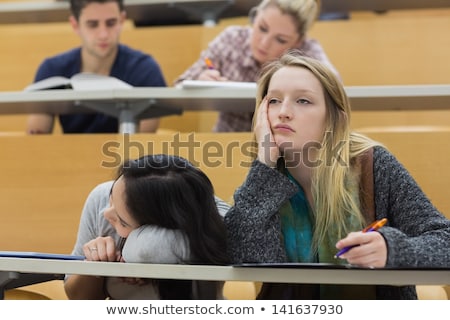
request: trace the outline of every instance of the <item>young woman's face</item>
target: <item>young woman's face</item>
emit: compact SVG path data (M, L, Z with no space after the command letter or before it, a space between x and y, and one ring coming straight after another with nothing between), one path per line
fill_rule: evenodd
M298 46L301 40L292 17L289 15L282 13L278 7L274 6L270 6L258 12L253 22L251 41L251 48L253 56L256 60L262 64L268 61L278 58L287 50Z
M111 191L110 200L110 205L104 212L104 216L107 221L113 226L118 234L123 238L127 238L130 232L140 226L137 222L132 216L129 212L126 206L125 201L125 183L123 177L120 177L114 184Z
M322 140L326 124L326 105L322 86L318 79L309 70L299 67L284 67L273 74L269 84L267 96L268 104L268 117L274 137L275 141L282 151L287 155L292 152L307 151L317 150L318 145ZM309 146L314 148L306 150Z

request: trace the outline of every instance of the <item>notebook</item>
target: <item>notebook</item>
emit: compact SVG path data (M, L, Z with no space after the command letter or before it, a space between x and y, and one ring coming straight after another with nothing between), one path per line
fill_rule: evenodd
M21 258L47 259L66 260L84 260L85 258L84 256L70 255L62 254L46 253L36 252L14 251L0 251L0 257Z

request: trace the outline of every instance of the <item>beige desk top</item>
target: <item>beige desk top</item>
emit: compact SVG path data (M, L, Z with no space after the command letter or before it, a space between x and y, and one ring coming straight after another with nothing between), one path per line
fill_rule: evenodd
M8 92L0 92L0 114L15 114L35 112L55 112L60 113L75 112L81 112L85 102L103 102L107 104L113 102L120 108L145 104L149 106L165 108L172 108L178 110L197 110L238 111L247 112L253 110L256 90L252 88L222 88L218 87L183 89L168 87L137 87L130 89L96 90L86 91L77 91L65 89L37 91L31 92L18 91ZM347 94L350 100L353 111L418 110L428 109L432 110L443 109L450 109L450 83L440 85L407 85L385 86L349 86L345 88Z
M91 112L95 111L118 117L121 125L128 123L130 128L120 132L134 133L135 127L131 124L141 118L180 114L184 111L216 111L249 112L253 111L255 106L255 88L200 88L182 89L170 87L163 88L147 87L138 87L130 89L79 91L63 89L28 92L0 92L0 114L47 113L58 114ZM403 86L354 86L345 88L354 111L422 110L450 110L450 85L405 85Z
M298 268L290 267L286 268L274 267L246 267L191 265L116 263L63 260L16 258L0 258L0 273L4 277L14 273L51 274L78 274L99 276L139 277L146 278L186 279L209 280L281 282L288 283L319 283L342 284L367 284L390 285L433 285L450 284L450 269L442 270L422 269L418 270L366 269L315 267L311 266Z

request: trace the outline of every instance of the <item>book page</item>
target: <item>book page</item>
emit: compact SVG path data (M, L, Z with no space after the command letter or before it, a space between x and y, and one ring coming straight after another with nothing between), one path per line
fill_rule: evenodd
M71 85L74 90L85 90L83 91L92 90L100 90L123 89L128 89L133 87L131 85L121 80L114 77L100 75L89 73L82 73L74 75L71 79Z
M194 80L185 80L175 86L178 88L186 89L195 88L225 88L246 89L256 89L256 82L247 82L225 81L214 81Z
M70 88L70 79L60 76L54 76L36 82L32 84L31 84L24 89L24 91L33 91L50 89L65 88Z
M86 258L83 256L64 254L49 253L37 252L15 251L0 251L0 257L13 258L25 258L46 259L69 260L83 260Z

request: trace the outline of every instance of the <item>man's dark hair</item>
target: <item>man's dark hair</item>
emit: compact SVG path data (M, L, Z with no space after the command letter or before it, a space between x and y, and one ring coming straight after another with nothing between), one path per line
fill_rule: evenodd
M70 0L70 9L73 16L78 20L80 16L81 12L88 4L93 3L101 3L116 2L119 6L120 11L124 11L124 0Z

